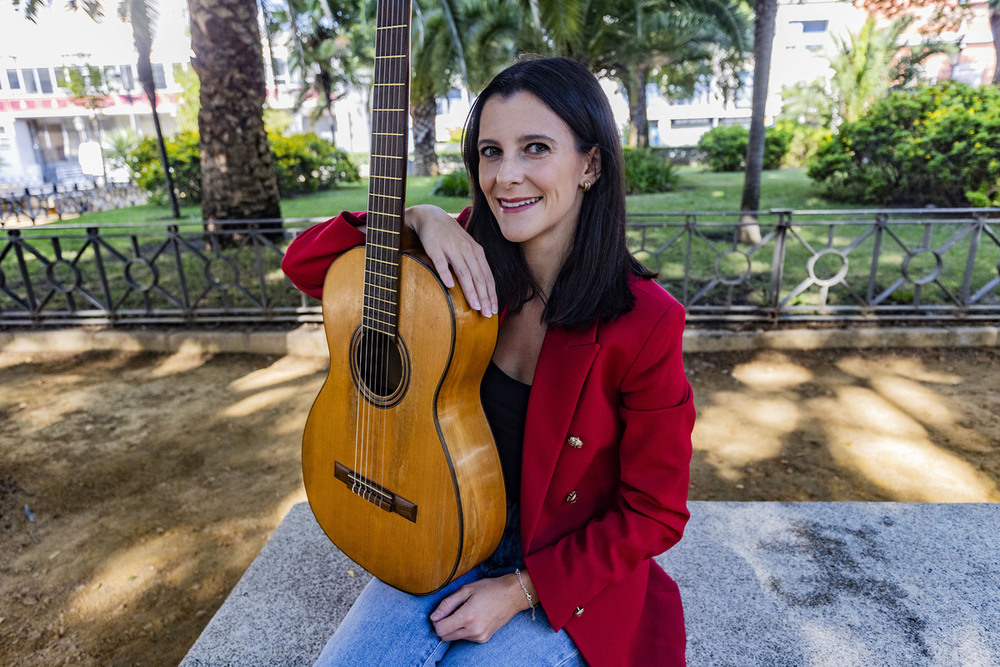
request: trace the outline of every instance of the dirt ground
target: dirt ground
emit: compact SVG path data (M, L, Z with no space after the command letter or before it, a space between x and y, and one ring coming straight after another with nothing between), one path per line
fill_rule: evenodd
M323 360L235 355L159 355L109 352L75 355L0 352L0 665L177 665L292 504L304 500L297 457L302 425L326 372ZM691 497L700 500L1000 502L1000 348L953 350L758 352L687 355L687 364L698 407Z

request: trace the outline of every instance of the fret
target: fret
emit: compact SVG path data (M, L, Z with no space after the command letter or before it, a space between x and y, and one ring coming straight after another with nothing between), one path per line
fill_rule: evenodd
M396 276L384 274L371 270L366 270L366 274L370 274L384 278L387 278L394 281L398 280L398 277Z
M398 266L399 263L386 260L379 259L377 258L371 257L366 260L394 266Z
M385 229L376 227L373 225L369 225L367 230L377 232L393 234L397 235L400 234L400 231L393 229ZM398 217L397 215L393 217Z
M387 136L402 137L406 135L403 133L378 132L373 132L372 134L378 136Z
M371 288L389 292L396 294L397 290L392 288L378 285L374 283L366 283L366 286Z
M391 59L406 58L408 54L395 54L393 55L377 55L375 60L386 59Z
M396 302L394 301L383 299L379 297L372 295L365 295L363 299L373 299L390 305L394 307L396 306Z
M376 326L372 326L366 323L363 323L362 326L366 329L379 333L386 334L386 335L395 336L395 331L390 327L381 328Z
M371 313L372 311L383 314L388 315L391 317L395 316L395 310L387 310L374 306L365 304L365 313Z
M386 199L396 200L400 200L403 198L399 196L387 195L376 193L370 193L370 196L375 197Z
M364 315L361 319L362 322L368 321L369 324L380 325L388 327L392 327L393 325L392 320L381 320L377 317L373 317L370 315Z
M372 243L370 242L366 245L369 247L375 247L388 250L394 251L398 251L400 249L396 247L382 245L377 243Z
M376 108L372 110L375 112L405 112L408 110L401 108Z

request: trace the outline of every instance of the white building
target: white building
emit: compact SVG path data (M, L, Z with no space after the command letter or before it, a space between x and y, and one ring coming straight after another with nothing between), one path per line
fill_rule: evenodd
M135 57L130 26L118 20L112 8L102 22L96 23L82 12L67 12L61 3L42 7L35 23L27 21L9 2L0 1L0 189L94 180L103 171L93 158L101 136L127 128L145 137L154 134L150 107L135 77ZM830 75L826 53L834 48L834 34L843 39L861 27L866 15L850 2L827 0L779 0L767 109L769 120L780 111L782 86ZM705 131L720 124L749 123L752 72L746 72L744 88L732 100L724 101L711 79L701 82L691 99L669 103L653 84L647 92L651 144L655 146L692 146ZM189 67L191 54L186 0L161 0L152 57L161 125L168 136L177 131L181 87L175 75ZM962 46L958 56L933 59L925 68L931 81L951 77L971 83L989 82L995 65L985 1L971 4L977 20L944 37ZM351 153L366 153L369 148L369 121L364 95L352 90L334 105L337 120L335 132L328 118L313 119L314 102L308 100L301 111L291 116L291 132L313 131ZM75 103L66 86L65 67L97 66L108 75L112 90L107 107L96 112ZM287 50L279 42L272 53L265 51L265 61L273 66L268 73L268 106L291 111L301 84L288 75ZM438 141L447 142L463 125L470 106L467 94L455 91L438 101ZM628 119L627 104L612 82L604 82L617 118L623 125Z

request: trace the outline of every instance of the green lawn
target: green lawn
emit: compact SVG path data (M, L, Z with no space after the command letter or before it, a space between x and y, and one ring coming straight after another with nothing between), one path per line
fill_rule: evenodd
M715 173L687 167L680 169L680 181L675 192L629 196L628 202L629 211L637 213L664 212L739 211L743 179L743 172ZM803 169L764 172L760 209L781 208L806 209L845 208L844 204L833 204L821 197ZM367 180L346 185L335 190L283 200L281 205L284 218L307 218L330 217L344 210L365 210L367 198ZM95 224L149 222L170 219L169 206L143 205L129 208L87 214L72 222ZM461 210L469 202L462 198L435 196L431 194L436 177L409 177L407 181L407 203L432 203L453 212ZM184 206L181 210L182 218L200 220L200 207Z

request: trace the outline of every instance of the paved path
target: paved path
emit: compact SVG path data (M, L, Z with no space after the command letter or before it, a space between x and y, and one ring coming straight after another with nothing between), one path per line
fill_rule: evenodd
M902 666L993 667L1000 664L1000 504L806 503L749 503L690 502L692 517L682 543L656 560L676 579L684 595L688 633L688 658L690 666ZM201 665L310 665L369 576L331 545L304 503L294 507L182 662L182 667Z

